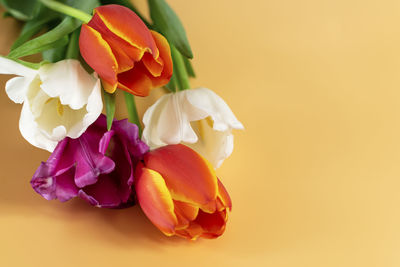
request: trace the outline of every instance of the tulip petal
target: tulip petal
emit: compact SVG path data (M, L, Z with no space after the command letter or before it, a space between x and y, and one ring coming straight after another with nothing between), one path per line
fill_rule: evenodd
M83 135L78 139L74 139L70 141L70 146L75 148L70 150L74 155L74 157L77 163L76 167L75 178L75 182L78 187L82 188L89 185L96 183L100 174L107 174L113 171L115 167L114 161L100 153L98 150L99 143L96 139L92 138L87 138L87 135Z
M41 88L47 95L53 98L58 96L62 105L69 105L72 109L76 110L80 109L87 104L87 100L95 87L97 79L87 73L78 60L68 59L56 63L43 65L39 70L39 76L42 83Z
M104 6L99 6L94 10L94 14L99 16L102 21L110 31L114 33L119 37L127 42L131 45L138 48L142 49L149 48L153 53L157 50L156 45L148 29L141 19L130 9L119 5L106 5Z
M37 70L29 68L13 60L0 56L0 74L11 74L26 77L33 77L37 74Z
M32 109L36 116L38 124L42 128L49 134L52 139L56 141L68 136L72 138L77 138L98 118L102 111L103 105L101 94L100 80L92 75L90 75L84 70L79 61L70 59L57 62L58 63L44 65L39 71L39 77L42 82L39 93L45 93L46 98L44 102L32 101L43 110L35 112L33 106ZM54 125L59 125L54 132ZM61 79L64 82L60 83Z
M154 31L150 31L153 37L157 46L159 53L159 57L157 58L153 56L158 65L162 65L162 71L159 76L153 74L154 78L152 79L153 87L158 87L166 85L168 83L172 76L173 71L173 67L170 47L168 42L164 36ZM154 70L154 72L158 74L158 71ZM147 68L146 62L144 62L146 66ZM152 74L153 72L149 70Z
M198 138L190 123L192 121L199 120L207 117L207 113L204 112L193 107L186 99L183 93L191 90L187 90L172 94L166 94L156 101L145 113L143 117L143 121L144 125L143 138L152 149L169 144L177 144L182 142L193 143L197 142Z
M118 74L118 80L119 82L118 87L121 89L138 96L147 96L153 87L152 82L150 75L147 70L144 66L142 62L137 62L135 67L128 71Z
M70 168L65 169L61 171L56 174L52 173L44 174L50 168L46 163L42 163L35 174L31 182L32 187L37 193L41 195L47 200L57 199L62 202L68 201L70 199L78 195L78 187L74 183L73 178L74 166L70 166Z
M160 56L155 57L154 52L152 56L148 53L144 54L141 61L136 63L135 64L134 68L118 75L119 84L119 88L140 96L147 96L152 88L162 86L168 83L172 75L173 68L172 67L172 62L169 45L165 38L161 35L153 31L152 33L160 50Z
M174 202L175 210L176 210L183 216L188 220L191 221L195 220L199 211L199 208L193 205L183 202L174 200Z
M166 94L158 99L153 105L148 108L144 114L142 119L144 126L145 126L143 130L142 137L146 144L153 149L165 145L165 144L161 139L160 141L160 136L157 130L160 116L168 102L172 94Z
M221 201L224 206L229 208L229 210L232 210L232 202L230 197L226 189L220 180L218 178L218 199ZM220 208L219 211L221 211Z
M156 127L153 131L157 132L161 141L165 144L177 144L183 142L194 143L198 141L198 138L195 132L192 128L190 122L196 119L202 118L205 114L199 113L195 110L189 105L187 105L187 101L185 101L184 95L178 93L176 94L170 94L165 97L168 99L160 113L157 123Z
M207 112L211 117L213 121L213 129L217 131L225 131L231 129L244 129L243 125L238 121L233 113L229 107L224 100L211 90L206 88L197 88L195 89L191 89L189 93L186 94L188 101L194 106L199 109Z
M210 212L214 212L216 208L215 201L217 194L217 179L212 166L199 155L191 149L183 145L178 144L165 146L149 152L145 155L144 159L146 167L155 171L161 174L174 200L185 202L196 206L200 206L203 210ZM213 207L210 203L214 203Z
M79 40L80 51L82 56L85 60L99 75L106 83L108 86L104 88L110 93L112 93L116 90L117 86L117 76L118 64L116 59L109 45L102 37L100 33L91 27L83 23ZM101 60L98 59L99 55L101 55Z
M35 121L35 117L30 109L30 104L28 101L24 101L22 108L19 123L19 128L22 136L32 145L42 149L46 149L47 151L52 152L57 145L58 141L51 140L39 129L38 125Z
M218 168L223 162L226 158L230 156L233 151L234 144L233 141L233 136L231 130L223 131L217 131L213 129L210 117L206 117L208 118L191 123L192 127L198 136L200 141L195 143L191 143L189 142L185 144L203 156L212 163L215 168Z
M143 55L142 61L143 63L146 68L153 77L159 77L161 74L163 70L163 61L161 58L157 58L157 60L155 60L151 54L147 53Z
M125 120L115 121L113 123L113 128L126 142L125 146L129 152L129 153L133 155L135 159L141 159L142 155L147 152L149 148L145 143L141 141L139 137L139 133L137 125L129 122L127 119L123 119Z
M59 143L53 153L46 162L42 162L42 163L35 173L31 181L31 184L34 190L48 200L51 200L56 198L62 201L66 201L78 195L78 187L74 183L73 175L75 168L73 161L69 160L61 160L67 146L68 140L65 139Z
M128 70L132 68L134 64L134 61L139 61L142 57L145 50L135 47L131 45L125 41L109 30L100 17L96 12L88 24L88 25L94 29L101 34L102 38L108 43L118 63L118 69L117 73L123 72Z
M28 90L33 80L31 77L17 77L10 79L6 84L6 92L9 98L14 102L20 104L25 100L26 93Z
M199 237L204 233L204 231L200 225L194 222L191 222L189 226L186 228L181 230L177 230L176 233L176 235L192 240L196 240Z
M198 215L195 221L194 222L200 225L206 234L211 234L211 236L209 235L204 235L211 238L212 236L217 237L221 235L222 235L225 230L227 217L226 216L226 211L212 213L212 214L204 212L200 210Z
M181 143L187 145L212 163L215 168L218 168L227 157L232 153L234 144L233 141L232 129L241 129L244 127L235 117L227 104L217 95L210 90L205 88L198 88L165 95L161 98L145 112L143 119L144 125L143 138L149 146L153 149L164 145Z
M138 201L143 211L153 224L161 230L165 235L173 235L175 232L175 227L178 223L177 217L174 213L174 204L171 195L163 178L158 172L145 168L139 165L137 169L135 187Z
M100 175L96 184L91 185L84 188L80 190L79 196L91 204L95 206L106 208L112 208L120 206L121 203L125 203L127 201L126 194L121 194L121 189L128 188L128 184L122 185L118 175L113 172L113 173L106 175ZM120 198L123 197L124 199Z

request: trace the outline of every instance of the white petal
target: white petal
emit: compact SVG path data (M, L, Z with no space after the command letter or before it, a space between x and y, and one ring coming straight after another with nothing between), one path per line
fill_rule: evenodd
M37 74L37 70L32 69L25 66L21 64L7 58L0 56L0 74L12 74L25 77L32 77L36 75Z
M160 146L167 145L161 141L157 130L161 112L163 111L165 106L169 99L171 94L167 94L158 99L153 105L148 108L144 114L142 119L144 126L142 137L143 141L152 149L156 148Z
M183 93L176 93L170 95L167 102L164 107L164 109L161 113L157 127L157 131L160 137L160 140L167 144L177 144L181 142L188 142L192 143L197 142L197 136L193 130L190 125L191 118L189 117L190 113L185 108L190 108L190 106L184 104L183 100L185 99Z
M51 97L60 97L61 104L70 106L73 109L80 109L88 103L88 99L94 88L97 80L83 68L78 60L69 59L67 60L63 60L53 64L46 64L39 69L39 73L42 83L41 88Z
M152 149L163 145L172 144L183 143L192 148L212 163L215 168L219 167L222 163L233 151L233 140L232 129L243 129L243 126L236 118L229 107L220 97L210 90L205 88L197 88L166 95L161 98L145 112L143 119L145 127L143 133L143 139Z
M185 142L194 143L198 141L198 138L191 126L191 121L199 120L208 116L207 113L195 107L188 102L186 98L186 91L181 91L183 92L171 93L163 96L145 112L143 119L144 126L143 139L151 148L154 148L168 144L175 144Z
M214 122L213 128L218 131L225 131L229 129L244 129L243 125L238 121L229 107L221 97L220 97L211 90L206 88L199 88L195 89L187 90L187 94L186 96L189 102L194 106L199 109L207 112L212 118Z
M89 96L88 101L86 107L87 112L82 119L77 121L75 125L68 131L67 135L72 138L77 138L86 131L89 126L97 120L101 113L103 108L103 104L101 94L101 86L100 79L97 79L97 81L92 89L91 93Z
M217 131L211 127L213 125L205 120L201 120L192 123L194 129L199 137L199 141L195 143L184 143L193 149L200 154L210 162L214 167L214 168L218 168L226 158L230 156L233 150L233 135L231 134L231 130L223 131Z
M49 140L39 129L37 124L34 119L34 117L30 110L28 101L25 101L22 108L19 124L21 134L28 142L37 147L43 149L47 150L51 153L57 145L56 141Z
M6 83L6 92L9 98L14 102L20 104L24 101L26 93L28 90L32 82L33 78L31 77L15 77L11 79Z

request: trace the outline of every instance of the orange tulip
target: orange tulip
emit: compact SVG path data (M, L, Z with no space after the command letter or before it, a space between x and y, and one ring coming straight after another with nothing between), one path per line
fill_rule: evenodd
M93 17L88 24L83 24L81 31L79 42L81 55L85 60L98 74L102 80L103 86L107 92L113 93L117 87L128 92L138 96L147 96L152 88L163 86L168 83L172 75L172 63L169 44L165 38L160 34L154 31L150 31L135 13L129 9L125 7L117 5L106 5L95 8Z
M214 169L207 161L189 147L179 144L165 146L149 152L144 157L144 163L139 164L136 169L135 187L138 201L144 212L153 224L168 236L175 235L194 240L199 237L210 238L216 238L224 233L229 211L232 206L230 197L226 190L215 174Z

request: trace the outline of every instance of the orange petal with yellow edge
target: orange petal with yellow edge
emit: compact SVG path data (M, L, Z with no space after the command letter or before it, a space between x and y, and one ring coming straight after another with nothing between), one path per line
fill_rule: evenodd
M94 12L95 16L97 14L108 29L115 34L120 38L127 42L131 45L141 49L149 48L153 53L157 53L156 45L154 40L149 30L140 18L131 10L123 6L117 5L106 5L95 8Z
M121 73L118 76L119 85L117 86L121 89L138 96L147 96L153 87L151 78L144 66L142 62L138 62L131 70Z
M118 64L114 55L109 45L96 30L85 24L82 25L79 41L80 51L82 56L92 69L93 68L97 73L100 77L105 83L109 85L107 91L112 94L115 90L117 85L117 77L116 72L118 68Z
M219 178L218 180L218 198L222 203L224 206L229 208L229 210L232 210L232 202L230 197L226 189L220 180Z
M168 145L149 152L144 156L145 166L148 168L156 171L162 175L171 194L174 200L186 202L199 207L210 212L215 211L216 207L215 201L217 196L217 179L213 168L198 154L190 148L180 144L175 145ZM215 203L211 207L210 203Z
M199 211L199 208L193 205L183 202L174 200L175 210L177 211L188 220L191 221L195 220Z
M161 74L163 70L163 60L159 57L156 61L151 54L147 53L145 53L142 59L142 61L145 66L150 74L154 77L159 77Z
M196 240L199 237L204 233L204 231L200 225L192 222L187 228L181 230L177 230L176 233L176 235L192 240Z
M150 51L148 48L144 49L135 47L131 45L119 37L114 33L108 29L97 13L92 17L88 25L100 33L102 37L110 46L119 64L118 73L126 71L132 68L134 64L134 62L138 61L142 58L145 51Z
M161 74L158 76L152 79L153 87L160 87L166 85L170 80L172 76L173 70L173 65L171 55L170 47L168 42L165 37L158 33L159 32L151 31L151 33L154 39L159 51L159 58L162 59L163 68Z
M174 212L174 206L173 201L163 178L160 174L155 171L145 168L140 165L137 165L135 187L138 201L142 209L151 222L165 234L168 235L173 235L175 232L175 226L179 223Z

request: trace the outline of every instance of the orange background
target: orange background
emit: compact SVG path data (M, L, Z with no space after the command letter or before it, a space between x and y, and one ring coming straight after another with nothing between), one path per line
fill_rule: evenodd
M97 210L77 199L61 205L58 201L47 202L31 189L29 182L40 161L47 159L48 153L32 147L18 133L18 120L21 106L12 103L3 91L0 95L1 130L0 147L1 176L0 191L0 266L282 266L385 266L400 266L400 126L400 2L396 0L251 0L247 1L215 0L190 1L169 0L185 25L195 56L194 62L198 78L191 84L211 88L224 98L247 129L236 132L234 153L217 172L230 192L234 205L226 233L219 239L190 242L177 238L165 238L145 217L138 207L125 210ZM6 54L21 27L12 19L0 19L0 54ZM138 101L142 111L155 100L156 91L150 98ZM145 10L145 1L136 0L140 7ZM8 77L1 76L1 89Z

